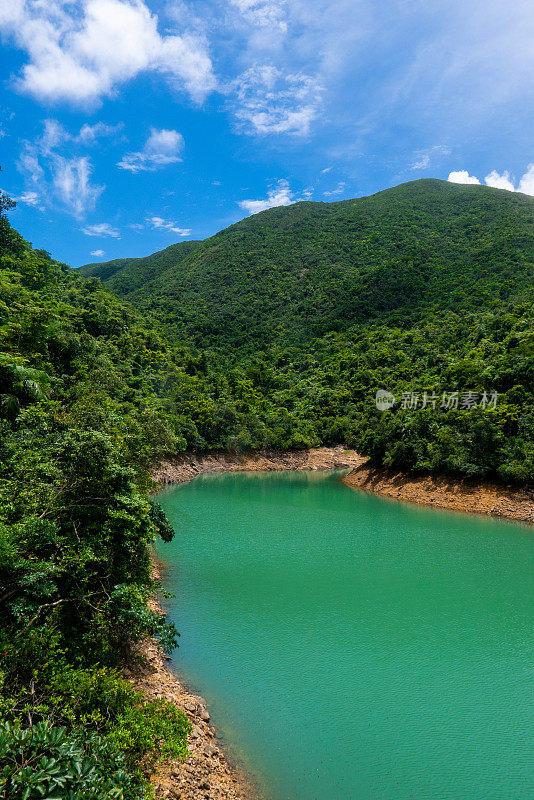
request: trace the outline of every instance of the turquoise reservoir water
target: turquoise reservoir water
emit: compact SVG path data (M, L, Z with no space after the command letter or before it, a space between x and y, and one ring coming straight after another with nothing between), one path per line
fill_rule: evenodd
M517 524L411 506L353 491L330 473L249 473L205 476L161 494L159 499L178 533L174 541L157 550L168 566L165 585L177 595L168 608L182 635L174 663L207 699L215 722L231 751L254 773L268 800L525 800L534 797L532 766L533 716L530 666L533 649L533 530Z

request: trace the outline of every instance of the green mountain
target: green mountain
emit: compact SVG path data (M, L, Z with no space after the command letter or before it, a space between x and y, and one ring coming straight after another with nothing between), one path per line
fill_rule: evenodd
M202 346L236 346L249 351L270 343L302 342L332 331L345 331L355 324L387 318L400 324L444 309L471 310L509 299L532 283L532 236L534 217L534 201L528 196L479 186L458 185L434 179L410 182L368 197L333 203L302 202L288 207L274 208L248 218L202 242L182 243L142 259L131 259L81 267L82 274L99 276L114 292L142 307L157 310L169 330Z
M187 241L172 245L163 250L144 258L126 258L93 264L89 264L79 270L84 275L97 277L108 285L117 294L124 296L143 287L149 282L160 276L171 264L176 266L202 243L195 241Z
M157 320L171 340L199 348L225 379L212 398L223 415L218 422L202 428L201 438L233 448L292 447L341 442L353 446L379 464L402 469L468 475L496 475L507 480L524 480L534 477L533 197L477 185L457 185L435 179L404 184L369 197L335 203L301 203L256 214L195 245L187 254L181 244L144 259L131 260L108 279L111 288ZM375 397L378 388L392 393L397 403L385 414L376 408ZM84 274L106 276L108 264L82 268ZM144 284L137 280L141 274L152 276Z

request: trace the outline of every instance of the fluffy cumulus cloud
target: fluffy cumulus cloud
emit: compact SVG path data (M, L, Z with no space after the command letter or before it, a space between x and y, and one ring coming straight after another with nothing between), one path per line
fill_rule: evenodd
M495 169L484 178L485 184L490 187L502 189L510 191L515 191L515 187L510 178L509 172L505 171L500 175Z
M67 102L85 106L99 104L102 98L111 96L119 85L146 71L159 72L169 77L175 88L186 90L195 100L201 101L215 85L211 62L205 41L198 34L186 33L161 35L158 30L158 16L152 14L143 0L87 0L77 3L60 0L5 0L0 6L0 30L14 39L18 47L26 51L28 60L15 82L17 88L43 102Z
M81 230L86 236L105 238L105 237L116 238L120 238L119 230L107 222L98 223L86 226Z
M231 85L233 96L232 102L237 117L243 130L248 133L259 134L284 134L305 135L309 134L312 121L318 116L322 100L322 88L318 80L311 76L301 73L285 73L273 65L257 65L243 72Z
M96 249L98 250L91 251L90 254L90 255L95 257L99 257L99 258L104 256L104 250L100 249Z
M104 187L92 182L93 164L89 157L76 152L80 145L94 144L100 136L108 136L117 131L120 126L109 126L103 123L92 125L85 124L77 134L71 134L54 119L49 119L44 122L42 134L31 141L24 141L18 162L18 169L23 174L27 188L20 198L21 202L31 205L41 207L59 202L63 209L80 220L85 213L93 208ZM67 155L60 149L66 145L75 150Z
M148 216L146 220L147 225L153 229L156 230L171 232L183 237L189 236L191 233L191 229L179 227L177 222L171 220L167 220L158 216Z
M468 170L461 170L459 171L454 171L450 172L447 181L460 184L480 184L479 179L474 176L469 175Z
M122 169L134 172L153 170L181 161L181 156L184 146L184 140L181 134L173 130L151 128L149 136L143 150L125 154L117 166Z
M282 179L278 181L276 185L270 188L266 198L262 199L243 200L238 203L241 208L249 214L255 214L273 207L282 206L286 206L296 202L302 198L296 198L294 194L291 190L287 180ZM306 198L308 200L309 194Z
M516 188L513 178L508 171L500 173L493 169L484 179L484 182L487 186L514 192L520 192L534 196L534 163L528 165L527 170L520 179L517 188ZM468 184L480 184L481 182L477 177L469 175L468 171L463 170L461 171L451 172L448 177L448 181L455 183Z

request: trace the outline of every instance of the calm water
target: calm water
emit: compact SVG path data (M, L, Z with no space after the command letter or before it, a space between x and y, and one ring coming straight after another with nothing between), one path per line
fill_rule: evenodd
M174 662L208 701L215 722L229 746L256 775L268 800L521 800L534 797L531 749L534 734L531 673L533 617L532 607L534 531L512 523L415 507L350 490L329 473L249 473L206 476L161 494L159 499L178 533L173 543L161 546L158 552L168 565L165 584L178 596L168 605L182 637Z

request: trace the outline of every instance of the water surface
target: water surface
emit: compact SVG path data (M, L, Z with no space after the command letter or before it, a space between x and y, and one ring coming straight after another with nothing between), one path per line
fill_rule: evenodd
M330 473L232 473L203 476L158 496L178 535L157 551L167 564L166 586L177 595L168 608L182 636L174 663L208 702L214 721L230 748L256 776L268 800L525 800L534 796L531 748L534 733L530 665L533 649L532 591L534 538L531 528L493 519L417 507L354 491Z

